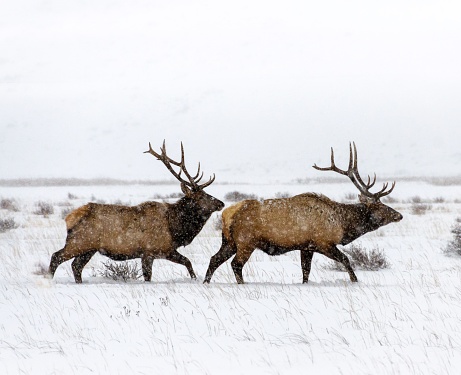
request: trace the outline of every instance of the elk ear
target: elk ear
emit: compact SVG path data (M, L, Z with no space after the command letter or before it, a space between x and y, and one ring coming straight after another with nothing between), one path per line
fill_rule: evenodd
M185 183L181 183L181 189L184 194L186 197L190 197L192 194L191 188L190 190Z

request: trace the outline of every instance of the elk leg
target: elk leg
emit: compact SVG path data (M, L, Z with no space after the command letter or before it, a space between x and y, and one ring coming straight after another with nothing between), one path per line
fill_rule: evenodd
M204 283L210 283L212 277L217 268L220 266L232 256L236 253L236 249L229 244L227 240L223 236L222 245L220 249L216 254L211 257L208 269L207 270L205 278Z
M323 254L327 256L327 257L343 264L347 271L349 275L352 282L357 282L358 280L350 264L350 262L347 256L343 253L335 246L334 246L329 250L330 251Z
M244 284L244 282L242 274L243 267L249 259L254 249L250 249L242 251L237 251L237 253L233 260L232 259L231 265L238 284Z
M301 250L301 265L303 276L303 283L308 283L309 276L311 268L311 264L313 256L313 251L305 250Z
M144 256L141 258L142 270L144 279L146 282L150 282L152 277L152 268L154 257Z
M175 250L174 251L170 253L166 259L179 264L184 265L187 269L192 279L196 279L196 276L191 263L189 259L181 254Z
M72 269L74 276L75 282L78 283L82 283L82 276L81 278L82 271L85 265L89 262L92 257L97 251L98 250L92 250L82 255L75 257L72 263Z
M59 265L68 260L74 257L75 255L68 251L66 247L64 247L64 248L52 254L49 267L49 271L48 271L52 278L53 277L54 277L55 272Z

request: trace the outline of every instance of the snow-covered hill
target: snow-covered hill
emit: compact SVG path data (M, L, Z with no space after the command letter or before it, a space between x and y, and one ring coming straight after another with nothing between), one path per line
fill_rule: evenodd
M297 178L316 177L320 174L309 167L314 163L328 163L330 146L334 146L339 160L347 163L348 142L354 139L359 147L360 166L365 174L376 172L379 176L460 175L461 97L461 31L458 2L425 3L403 2L372 3L356 0L346 3L334 0L318 3L293 0L283 1L151 1L25 1L3 2L0 6L0 177L100 177L165 179L165 170L148 155L142 154L150 140L158 148L165 138L172 153L178 153L181 139L185 143L188 160L193 164L200 160L206 173L215 173L220 181L289 181Z

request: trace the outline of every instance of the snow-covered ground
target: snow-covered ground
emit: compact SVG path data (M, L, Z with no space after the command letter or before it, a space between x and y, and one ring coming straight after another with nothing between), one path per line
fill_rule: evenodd
M105 257L96 255L85 268L81 285L74 284L69 262L60 266L53 281L35 274L40 265L48 265L51 254L63 246L66 233L61 211L93 200L118 201L134 204L150 199L155 194L167 194L179 191L178 185L140 186L0 187L0 198L15 198L18 211L0 210L0 218L12 217L20 227L0 234L0 373L5 374L127 374L238 374L242 373L265 374L333 373L352 374L458 374L461 363L461 259L444 256L441 251L452 237L450 230L456 218L461 216L461 191L458 186L437 186L419 182L398 182L393 196L397 201L391 205L404 215L403 221L380 229L357 240L367 248L378 247L384 251L392 267L376 272L356 271L360 283L352 285L346 273L336 272L321 267L329 261L319 255L315 255L310 283L302 285L298 251L272 258L257 250L244 269L245 285L237 285L228 262L217 270L211 284L203 286L202 281L210 258L220 247L220 234L212 224L218 215L214 216L190 246L179 250L191 260L199 280L191 281L184 267L165 261L154 261L152 283L140 281L116 282L97 276ZM299 185L211 185L209 192L222 200L227 192L236 190L270 198L279 192L317 191L339 200L355 190L350 183ZM410 200L416 195L431 206L424 215L412 215ZM56 212L47 218L34 214L38 200L52 203Z

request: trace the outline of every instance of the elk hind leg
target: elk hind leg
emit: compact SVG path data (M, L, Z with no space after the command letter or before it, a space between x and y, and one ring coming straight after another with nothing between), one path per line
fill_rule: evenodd
M237 249L237 253L233 260L232 260L231 264L236 280L238 284L244 284L243 276L242 273L243 267L249 259L254 250L254 248L247 247L249 248L243 248Z
M170 253L166 259L179 264L184 265L187 269L192 279L196 279L196 275L192 267L192 265L189 259L181 254L175 250Z
M303 277L303 283L308 283L308 281L311 269L311 265L313 256L313 251L307 250L301 250L301 265Z
M48 273L53 277L59 265L68 260L76 256L75 255L71 250L70 252L66 244L64 248L52 254L49 267Z
M236 253L236 249L228 243L227 239L223 236L222 242L222 246L216 254L211 257L208 269L207 270L205 278L204 283L210 283L212 277L217 268L220 266L232 256Z
M152 277L152 267L154 258L149 256L144 256L141 258L142 270L143 276L145 281L148 282L150 282Z
M72 269L74 276L74 278L76 283L82 283L82 277L81 277L84 266L89 262L92 257L97 251L98 250L92 250L86 253L75 257L72 263Z

